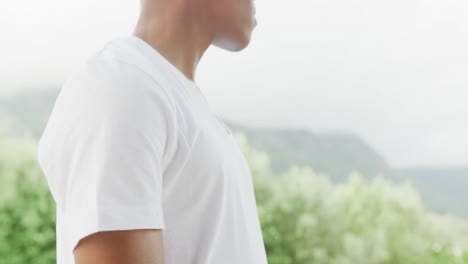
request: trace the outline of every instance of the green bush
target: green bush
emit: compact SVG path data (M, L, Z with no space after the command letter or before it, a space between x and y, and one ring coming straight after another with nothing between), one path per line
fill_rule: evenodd
M270 264L295 264L300 263L323 264L443 264L468 263L468 256L465 252L467 235L468 225L465 220L444 218L428 212L423 208L419 196L410 184L396 184L377 176L370 182L365 182L363 177L355 172L350 175L347 183L334 185L326 177L315 172L311 168L294 166L282 175L271 175L269 158L267 154L253 149L248 145L245 135L236 132L236 137L249 162L253 175L258 208L266 247Z
M31 138L7 140L0 136L0 264L17 264L36 263L41 264L56 263L55 257L55 204L42 173L38 166L36 159L36 144Z
M421 204L418 195L409 184L398 185L379 177L367 183L358 173L351 173L347 183L334 185L326 177L315 172L311 168L294 166L282 175L272 175L269 155L249 147L244 134L234 133L251 168L256 198L269 264L451 264L468 263L468 257L466 253L468 226L465 220L449 216L439 216L426 211ZM36 156L36 144L31 138L19 139L6 139L0 135L0 264L21 264L28 263L51 264L55 263L55 205L42 172L38 166Z

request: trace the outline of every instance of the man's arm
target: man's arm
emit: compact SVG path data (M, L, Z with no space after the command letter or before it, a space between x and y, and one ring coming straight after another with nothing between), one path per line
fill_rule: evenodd
M164 264L164 255L162 233L162 229L140 229L138 230L122 230L97 232L80 240L73 252L76 264L125 264L129 263L136 264Z

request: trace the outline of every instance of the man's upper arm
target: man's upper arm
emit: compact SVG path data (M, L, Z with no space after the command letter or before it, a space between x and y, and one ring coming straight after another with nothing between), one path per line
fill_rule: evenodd
M129 263L136 264L164 264L164 255L162 233L162 229L141 229L137 230L130 230L108 231L98 232L81 239L73 252L76 264L125 264Z
M70 92L76 94L76 101L71 110L70 121L55 125L67 130L66 140L60 143L60 159L48 162L55 165L51 179L61 183L55 186L62 186L60 201L62 232L67 252L78 255L80 263L140 263L135 261L115 262L113 258L120 259L124 257L148 259L160 257L157 249L162 248L161 231L164 227L163 194L163 182L164 162L170 142L174 141L175 127L174 110L162 87L133 66L108 60L101 60L89 64L82 82L68 88ZM89 256L95 258L97 262L88 261ZM110 262L103 262L102 258L110 258ZM163 263L151 261L141 263Z

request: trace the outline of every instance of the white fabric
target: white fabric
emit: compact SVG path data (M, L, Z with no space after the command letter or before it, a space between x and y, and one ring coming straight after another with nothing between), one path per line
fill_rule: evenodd
M199 88L164 57L143 40L134 35L114 38L93 55L66 80L56 101L38 146L38 161L45 175L57 207L57 264L74 264L73 250L81 238L99 231L141 229L163 229L165 264L263 264L267 262L250 171L247 163L235 139L223 122L213 113Z

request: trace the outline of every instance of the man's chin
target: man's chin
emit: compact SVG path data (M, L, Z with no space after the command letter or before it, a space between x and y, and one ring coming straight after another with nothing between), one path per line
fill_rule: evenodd
M250 41L250 35L247 35L243 37L235 40L232 39L222 38L215 39L211 44L215 46L222 49L234 52L236 52L240 51L244 49L249 45Z

